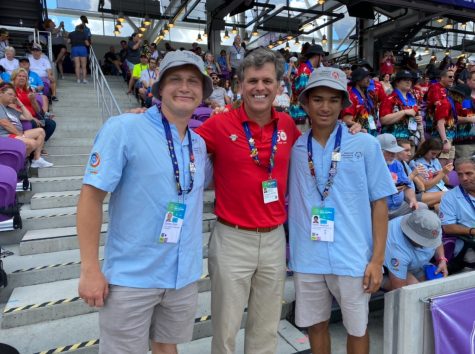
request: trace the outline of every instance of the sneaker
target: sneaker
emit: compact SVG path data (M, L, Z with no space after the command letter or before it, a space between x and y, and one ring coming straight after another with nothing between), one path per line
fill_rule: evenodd
M43 168L52 167L53 165L53 163L51 163L45 160L41 157L37 160L33 160L30 166L32 168Z
M53 96L51 97L52 101L58 101L58 98L55 96Z
M83 81L82 79L82 82L83 84L87 84L88 82L88 81L84 79Z
M78 79L77 82L79 85L81 82L81 80Z

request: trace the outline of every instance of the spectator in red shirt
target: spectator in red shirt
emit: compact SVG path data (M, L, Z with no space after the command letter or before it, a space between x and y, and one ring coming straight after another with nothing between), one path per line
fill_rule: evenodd
M300 134L293 120L285 113L277 112L272 106L284 72L284 61L280 54L260 47L247 55L237 72L241 88L243 102L240 107L221 114L214 115L195 131L205 139L208 151L213 157L216 200L215 212L218 218L209 245L209 270L211 278L211 307L213 322L212 354L232 354L235 350L235 337L241 325L243 312L247 304L248 312L246 326L245 353L275 353L277 349L277 332L281 309L286 266L285 259L285 234L282 225L286 221L285 198L291 149Z
M386 74L392 75L394 72L394 66L395 60L392 51L386 51L383 57L380 62L380 75L382 76Z
M370 82L370 72L363 68L358 68L352 72L352 86L349 90L350 100L352 104L351 106L344 109L341 114L343 121L345 121L347 125L351 126L356 123L358 123L368 132L375 136L377 135L377 124L378 120L377 113L377 108L373 97L369 94L368 89Z
M443 148L439 158L440 163L443 166L449 162L453 162L455 155L455 148L452 143L455 136L456 123L457 119L457 113L453 96L448 94L448 90L453 85L454 79L454 72L452 71L443 70L440 75L440 81L429 88L428 95L428 104L429 120L431 123L431 135L440 139L443 143Z
M456 146L456 158L466 157L470 157L475 154L475 128L473 115L475 114L475 72L471 71L467 79L467 83L469 90L464 102L463 103L465 114L461 115L469 117L473 122L464 122L464 118L459 116L455 141Z
M413 74L407 70L402 70L397 73L394 82L394 92L383 101L380 111L380 116L382 127L382 132L391 134L398 139L408 139L415 134L418 130L422 129L422 117L420 116L416 98L410 92L412 85Z

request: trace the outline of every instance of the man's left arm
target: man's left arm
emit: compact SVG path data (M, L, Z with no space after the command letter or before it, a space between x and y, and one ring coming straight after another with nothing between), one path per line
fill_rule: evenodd
M379 290L383 279L382 270L384 259L388 226L388 211L386 198L382 198L371 202L372 231L373 245L373 251L372 256L366 268L363 283L364 289L366 293L373 293Z

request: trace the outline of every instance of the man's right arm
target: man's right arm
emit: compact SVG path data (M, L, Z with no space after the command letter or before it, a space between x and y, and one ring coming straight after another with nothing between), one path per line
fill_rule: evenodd
M8 133L20 136L22 135L15 127L10 121L8 118L0 118L0 127L4 128Z
M77 209L77 229L80 252L81 264L81 269L78 292L80 297L91 307L102 307L108 294L108 283L101 271L99 259L99 245L102 222L102 205L107 192L94 187L90 185L84 184L81 191Z

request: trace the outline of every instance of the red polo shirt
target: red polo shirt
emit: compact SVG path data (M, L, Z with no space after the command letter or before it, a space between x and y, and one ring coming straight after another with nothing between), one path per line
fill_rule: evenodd
M244 105L234 110L213 116L195 131L206 141L208 153L213 154L214 176L216 199L215 212L217 216L233 224L251 228L276 226L284 223L286 219L285 198L291 149L300 134L294 122L286 113L278 112L273 109L271 121L263 127L250 120L245 111ZM278 135L277 150L275 156L275 164L272 174L272 178L277 180L279 200L275 202L264 204L263 197L262 182L269 179L268 168L275 122L277 123ZM242 122L248 122L262 166L258 166L250 156L250 150Z

